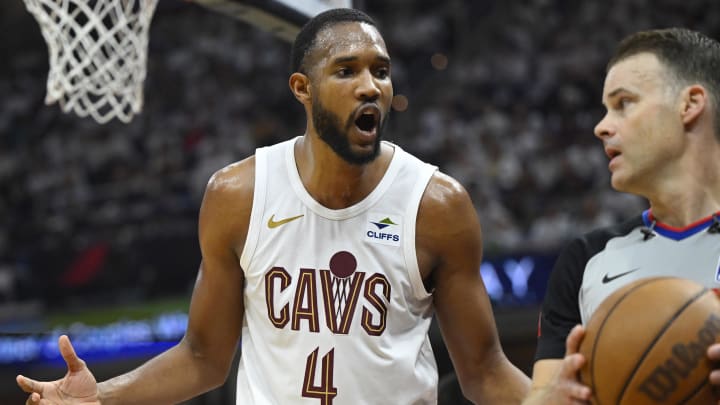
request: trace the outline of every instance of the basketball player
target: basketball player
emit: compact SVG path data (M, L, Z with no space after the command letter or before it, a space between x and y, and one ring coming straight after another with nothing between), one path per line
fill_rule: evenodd
M602 142L609 161L612 188L647 198L650 208L625 223L591 232L571 242L560 255L553 270L542 309L532 388L526 404L578 404L588 400L592 392L575 378L586 359L577 352L584 333L580 324L585 324L603 299L619 288L637 279L654 276L672 276L689 278L714 289L720 285L720 220L720 75L720 43L699 33L684 29L667 29L636 33L623 40L609 63L603 91L603 103L608 111L595 128L595 134ZM718 359L720 346L714 345L708 352ZM713 370L711 381L718 385L720 379Z
M370 17L353 9L337 9L320 14L302 29L293 46L290 88L308 115L306 134L257 151L254 156L217 171L209 182L200 212L199 237L203 259L192 298L187 333L178 345L131 372L99 384L74 352L67 336L58 341L70 373L56 382L38 382L18 375L18 384L31 395L27 403L104 404L177 403L224 383L240 337L241 356L237 380L237 404L436 404L438 372L427 334L432 315L436 313L465 395L479 404L519 404L529 388L529 379L506 359L500 345L489 300L478 272L481 262L481 233L475 210L465 190L456 181L381 138L392 100L391 63L383 39Z

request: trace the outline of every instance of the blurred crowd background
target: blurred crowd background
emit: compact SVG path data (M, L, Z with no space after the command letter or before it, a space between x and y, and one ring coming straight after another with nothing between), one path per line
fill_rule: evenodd
M0 308L18 308L11 303L35 302L50 307L137 301L158 295L189 295L199 261L195 223L205 184L215 170L252 154L254 149L304 133L304 113L287 88L290 45L268 33L183 0L161 0L151 27L143 112L128 125L115 121L102 126L89 119L61 113L58 106L43 104L48 67L47 50L38 27L20 0L1 1L0 72ZM716 0L614 0L602 1L536 0L355 0L355 5L377 19L393 59L393 77L397 99L385 137L458 179L470 192L484 227L485 255L556 252L567 239L591 228L623 220L645 208L645 201L610 190L606 158L592 128L605 112L600 100L606 61L620 38L641 29L683 25L720 38L720 3Z

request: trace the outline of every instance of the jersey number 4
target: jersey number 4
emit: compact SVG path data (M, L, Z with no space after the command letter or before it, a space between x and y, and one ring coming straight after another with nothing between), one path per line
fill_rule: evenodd
M302 397L315 398L319 399L322 405L332 405L334 397L337 397L337 388L333 386L334 356L334 349L330 350L326 355L322 357L322 364L320 370L318 368L318 356L319 348L316 348L308 357L306 362L305 375L302 390ZM321 373L318 379L316 377L319 370ZM315 384L315 380L319 380L319 385Z

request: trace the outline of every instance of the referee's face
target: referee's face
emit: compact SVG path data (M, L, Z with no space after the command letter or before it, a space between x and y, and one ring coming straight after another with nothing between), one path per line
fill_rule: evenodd
M636 194L647 197L655 194L667 184L669 179L676 178L684 148L684 126L680 115L679 94L666 67L653 54L645 52L634 55L621 60L608 70L603 91L603 102L608 112L597 125L594 132L603 143L604 149L609 161L608 167L611 173L611 185L617 190Z

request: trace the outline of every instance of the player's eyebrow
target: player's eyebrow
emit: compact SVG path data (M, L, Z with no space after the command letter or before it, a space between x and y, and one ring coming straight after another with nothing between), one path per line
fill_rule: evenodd
M389 65L391 64L391 60L389 57L382 55L378 55L375 59L385 63Z
M333 64L341 64L356 61L360 58L357 56L341 56L334 59L333 60ZM382 55L377 55L375 60L378 60L384 63L388 64L392 63L389 57Z
M333 64L341 64L355 61L359 59L357 56L340 56L342 57L338 57L333 60Z

